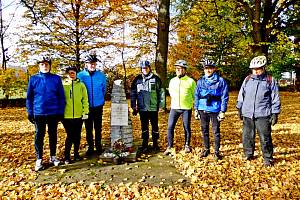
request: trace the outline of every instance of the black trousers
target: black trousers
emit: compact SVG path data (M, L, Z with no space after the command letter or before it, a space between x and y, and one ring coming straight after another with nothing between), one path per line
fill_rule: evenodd
M44 137L45 137L46 129L46 125L48 125L49 147L50 145L50 156L54 156L56 155L57 137L57 128L59 120L57 119L59 119L58 115L49 115L47 116L35 116L35 140L34 142L37 159L42 159L43 155Z
M217 118L218 114L219 113L211 113L199 110L201 122L201 128L203 139L203 141L205 149L209 150L210 148L209 132L209 128L210 120L212 123L212 130L214 137L215 145L214 150L215 148L215 153L219 153L220 143L220 123Z
M94 145L96 148L97 152L101 152L102 151L101 142L102 122L103 106L97 106L99 107L95 107L89 108L89 116L87 120L85 120L86 134L86 138L88 145L88 151L94 151ZM95 129L95 141L94 138L93 133L93 129Z
M258 132L260 140L261 149L265 160L269 160L273 159L273 146L271 134L271 129L270 116L266 117L265 117L250 119L252 118L243 117L243 145L244 153L246 157L251 156L253 156L255 148L255 142L256 128Z
M79 149L80 145L81 133L83 121L81 118L77 118L73 119L64 119L63 122L64 127L66 131L67 135L65 143L65 159L70 159L70 153L72 145L74 145L74 157L78 157L79 155Z
M146 141L144 142L148 142L149 136L149 121L150 121L152 128L152 141L155 142L158 140L159 136L158 128L159 130L158 123L158 111L141 111L139 112L141 124L142 130L142 139Z

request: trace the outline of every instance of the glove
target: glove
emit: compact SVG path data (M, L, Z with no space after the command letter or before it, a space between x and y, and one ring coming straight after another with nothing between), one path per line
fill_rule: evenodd
M225 118L225 113L223 112L219 112L218 116L217 117L218 121L220 121L220 122L224 120Z
M32 115L28 115L28 119L33 125L35 123L34 116Z
M240 120L244 120L243 119L241 108L239 110L238 108L238 113Z
M83 114L82 116L82 120L87 120L88 118L88 114Z
M132 112L132 113L135 117L138 113L138 111L135 107Z
M201 119L200 118L200 115L198 111L199 110L195 110L194 114L194 118L197 120Z
M271 125L274 126L278 121L278 114L272 114L270 120Z

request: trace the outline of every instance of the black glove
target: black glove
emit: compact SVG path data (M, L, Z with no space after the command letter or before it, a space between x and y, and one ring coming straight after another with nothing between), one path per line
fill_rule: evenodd
M238 108L238 113L240 120L244 120L243 119L241 108L239 110Z
M138 114L138 110L135 108L134 107L132 114L135 116Z
M34 116L32 115L28 115L28 119L33 125L35 123Z
M274 126L278 121L278 114L272 114L270 120L271 125Z

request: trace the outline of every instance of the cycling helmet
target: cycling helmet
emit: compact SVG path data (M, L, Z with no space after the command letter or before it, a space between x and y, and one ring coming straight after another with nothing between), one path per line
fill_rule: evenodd
M175 66L178 66L186 68L188 67L187 62L184 60L178 60L175 62Z
M203 63L203 66L204 68L209 66L214 67L216 67L216 65L214 61L207 59L205 59Z
M50 57L44 56L40 56L38 59L38 63L37 61L38 65L40 63L46 62L50 64L48 65L51 65L51 61Z
M76 72L77 74L78 69L77 71L77 67L73 66L68 66L66 69L66 73L67 73L71 70Z
M265 56L259 56L255 57L251 60L249 68L251 69L258 68L265 66L267 62L267 60Z
M95 54L91 54L87 56L86 57L84 61L84 62L89 63L94 63L98 61L97 56Z
M146 60L147 61L141 61L139 64L139 65L141 68L145 68L150 67L150 62Z

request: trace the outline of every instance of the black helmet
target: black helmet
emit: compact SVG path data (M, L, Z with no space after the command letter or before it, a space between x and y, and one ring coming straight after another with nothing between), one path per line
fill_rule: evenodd
M40 64L38 63L48 62L49 64L50 65L51 65L51 61L50 57L45 56L41 56L38 58L38 62L36 63Z
M77 71L77 67L73 66L68 66L65 71L66 71L67 74L70 70L71 70L76 72L77 74L78 69Z
M94 54L93 54L86 56L85 60L84 61L84 62L89 63L93 63L98 61L97 56Z
M139 64L140 67L143 68L150 67L150 62L147 60L143 61L142 60Z
M214 61L207 59L205 59L203 63L203 68L210 66L212 67L216 67L216 65Z

